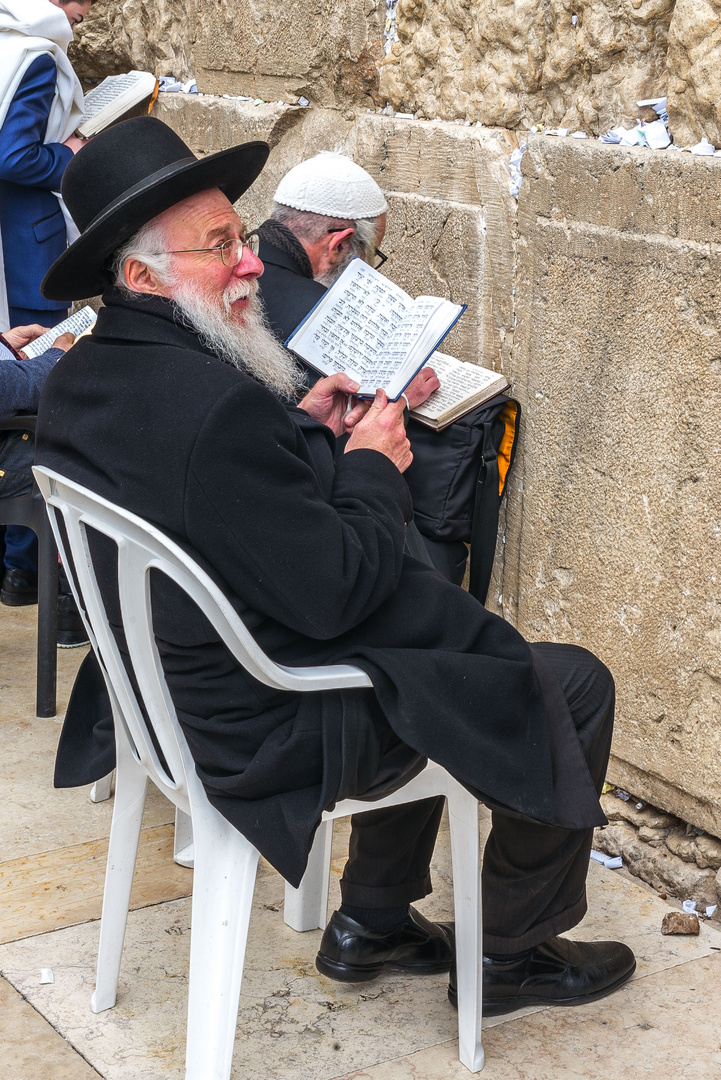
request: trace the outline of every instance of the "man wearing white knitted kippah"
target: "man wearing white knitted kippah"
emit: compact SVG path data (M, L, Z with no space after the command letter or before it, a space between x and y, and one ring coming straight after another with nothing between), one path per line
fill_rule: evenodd
M266 268L261 290L272 329L281 340L286 339L353 257L358 256L374 266L377 260L375 254L385 234L387 203L380 187L367 172L349 158L340 154L323 152L291 169L282 179L275 193L271 216L259 229Z

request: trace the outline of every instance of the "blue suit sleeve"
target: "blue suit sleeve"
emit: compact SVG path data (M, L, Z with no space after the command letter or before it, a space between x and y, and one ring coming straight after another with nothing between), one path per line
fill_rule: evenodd
M9 351L0 345L0 418L7 418L19 412L32 413L37 411L40 393L49 372L64 353L61 349L52 348L34 359L16 360Z
M15 94L0 132L0 179L17 184L58 190L64 170L74 154L69 148L59 143L43 143L55 90L57 74L55 62L50 55L41 55L30 65Z

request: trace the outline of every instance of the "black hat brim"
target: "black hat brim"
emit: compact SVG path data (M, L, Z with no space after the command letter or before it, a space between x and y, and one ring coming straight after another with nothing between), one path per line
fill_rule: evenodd
M82 299L102 293L110 283L107 261L119 247L153 218L182 200L207 189L218 188L234 203L252 184L263 169L269 153L269 146L263 142L249 142L200 159L189 157L160 170L123 194L92 221L77 240L58 258L42 281L41 292L46 299L57 301L69 301Z

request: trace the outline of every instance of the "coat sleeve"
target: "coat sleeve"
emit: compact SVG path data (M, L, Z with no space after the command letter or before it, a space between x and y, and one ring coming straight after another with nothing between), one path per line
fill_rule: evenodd
M73 155L71 150L62 144L44 142L50 110L55 92L57 74L55 62L50 55L41 55L31 64L21 82L10 105L0 133L0 179L17 184L59 190L64 170Z
M401 572L406 522L413 516L410 495L400 472L384 455L372 450L356 450L333 461L330 449L326 447L333 478L331 492L322 487L302 430L293 422L292 415L264 387L245 379L241 389L228 392L210 413L196 441L190 461L185 497L186 535L240 599L252 608L313 639L330 639L359 624L381 605L396 588Z
M64 353L63 349L51 349L34 359L16 360L9 351L0 346L0 418L7 418L19 412L32 413L37 411L40 393L49 372Z

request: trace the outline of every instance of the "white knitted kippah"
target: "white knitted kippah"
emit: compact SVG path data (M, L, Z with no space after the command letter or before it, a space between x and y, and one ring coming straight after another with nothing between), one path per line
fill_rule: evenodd
M387 210L387 203L379 186L367 172L349 158L338 153L322 152L291 169L282 179L274 195L274 201L286 206L327 216L353 220L376 217Z

